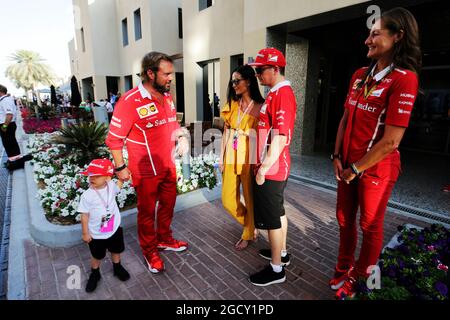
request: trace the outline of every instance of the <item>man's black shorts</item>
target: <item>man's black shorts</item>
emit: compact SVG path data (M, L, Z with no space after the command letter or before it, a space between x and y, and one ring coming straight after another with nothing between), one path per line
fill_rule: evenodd
M92 255L95 259L100 260L104 258L106 254L106 250L112 253L119 254L123 252L125 248L124 246L123 231L122 227L119 227L115 233L111 237L107 239L94 239L89 243L89 247Z
M255 225L256 229L269 230L277 229L281 228L281 222L280 217L285 216L284 201L284 191L288 181L280 181L266 180L264 184L260 186L255 182L253 187L254 201L254 213Z

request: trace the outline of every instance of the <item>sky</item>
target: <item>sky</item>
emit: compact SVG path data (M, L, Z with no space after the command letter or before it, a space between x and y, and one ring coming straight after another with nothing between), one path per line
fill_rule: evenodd
M38 52L46 61L45 61L52 69L57 76L67 81L70 76L70 63L68 47L68 43L74 36L74 22L72 4L72 0L0 0L0 28L1 32L0 41L0 84L5 85L10 93L14 95L23 94L22 90L16 88L5 76L5 70L10 63L9 56L18 49L24 49Z

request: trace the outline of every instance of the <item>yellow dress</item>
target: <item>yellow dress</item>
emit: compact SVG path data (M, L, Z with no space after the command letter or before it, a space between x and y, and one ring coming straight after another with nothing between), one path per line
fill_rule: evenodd
M255 162L256 148L256 132L258 121L259 109L255 110L257 106L253 106L252 111L243 115L242 111L240 115L242 119L238 127L239 102L233 101L231 106L227 103L220 112L228 132L222 138L226 140L223 161L224 166L222 192L222 203L227 212L235 218L243 227L243 233L241 238L248 241L253 239L255 227L254 228L253 196L252 192L253 180L251 164ZM233 150L233 138L235 131L240 129L241 133L238 138L237 146L237 150ZM242 185L245 206L241 201L240 187Z

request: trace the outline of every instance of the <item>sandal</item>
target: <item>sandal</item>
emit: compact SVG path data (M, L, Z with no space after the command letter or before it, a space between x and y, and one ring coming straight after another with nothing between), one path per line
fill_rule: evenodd
M255 229L254 231L253 240L254 242L258 241L258 240L260 233L258 229Z
M235 248L237 251L241 251L247 248L249 244L250 241L249 240L245 240L241 238L235 245Z

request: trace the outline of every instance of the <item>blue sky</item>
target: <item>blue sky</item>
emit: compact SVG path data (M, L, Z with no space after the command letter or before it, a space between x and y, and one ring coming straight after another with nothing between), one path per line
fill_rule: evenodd
M13 52L19 49L25 49L35 51L41 54L57 76L66 79L70 76L70 66L68 48L68 42L74 37L74 21L72 7L72 0L0 0L0 30L2 30L0 38L1 43L0 48L0 83L7 86L9 90L12 94L18 94L23 91L17 89L5 76L6 67L11 63L8 58Z

